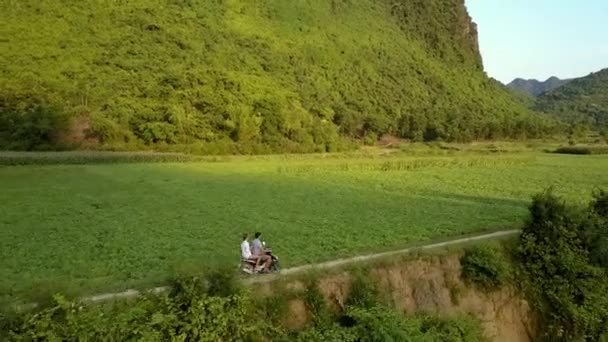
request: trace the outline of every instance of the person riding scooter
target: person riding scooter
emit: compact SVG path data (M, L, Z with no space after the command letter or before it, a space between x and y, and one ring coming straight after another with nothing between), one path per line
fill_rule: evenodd
M254 255L259 255L263 257L261 258L266 258L270 259L269 271L279 271L280 269L279 262L279 258L275 255L273 255L272 249L267 247L265 242L262 239L262 232L257 232L254 234L255 238L252 242L252 250Z
M270 267L271 258L264 253L262 248L262 253L261 255L258 248L256 251L255 247L256 245L254 243L254 250L259 253L252 253L250 247L248 239L250 234L243 234L243 240L241 244L241 255L243 260L248 261L255 262L255 270L259 270L261 262L264 262L264 266L261 272L268 272ZM257 238L257 242L261 243Z

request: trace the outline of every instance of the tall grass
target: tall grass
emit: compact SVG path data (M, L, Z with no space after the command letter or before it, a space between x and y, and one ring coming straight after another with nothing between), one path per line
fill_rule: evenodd
M0 166L29 165L88 164L132 163L167 162L187 162L199 160L202 158L180 153L137 152L113 152L91 151L50 152L9 152L0 152Z
M534 156L503 156L499 157L474 157L452 158L446 157L424 158L404 158L388 160L379 159L375 160L371 159L367 160L336 162L314 163L283 165L278 167L276 172L288 174L291 173L297 174L315 172L339 172L362 171L408 171L426 168L456 168L479 167L501 167L531 164L534 160Z

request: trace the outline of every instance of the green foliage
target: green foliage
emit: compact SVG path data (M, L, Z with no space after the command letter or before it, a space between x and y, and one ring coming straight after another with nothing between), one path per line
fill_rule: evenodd
M309 278L306 287L304 295L304 300L307 310L311 313L313 326L320 329L326 329L331 323L333 319L333 314L319 289L317 280L314 276Z
M265 320L267 320L275 326L279 327L283 326L287 319L289 312L288 301L291 297L286 295L285 290L274 287L272 294L257 299L257 306L258 310L257 314Z
M546 332L544 337L550 340L572 341L577 340L598 340L608 327L608 275L604 269L593 266L590 259L590 251L586 243L590 231L596 228L586 212L568 206L560 199L550 192L545 192L535 197L530 208L530 218L523 230L518 251L521 265L529 283L527 287L535 301L535 306L545 320L541 330Z
M608 219L608 192L602 189L598 189L593 195L593 199L590 204L590 208L591 212L595 214L600 216L601 218Z
M584 77L576 79L563 86L541 95L537 100L536 109L553 115L570 124L573 130L584 128L590 128L598 131L602 131L608 128L608 69L604 69Z
M55 295L53 307L22 313L5 313L0 316L0 338L7 341L47 340L52 341L197 341L334 341L415 341L465 341L470 342L483 341L479 322L467 317L445 319L432 316L404 316L389 308L376 306L364 307L351 306L347 308L342 319L336 320L315 309L312 314L321 314L325 321L320 325L321 317L312 317L316 324L301 332L287 332L275 324L271 325L255 305L250 295L243 293L235 293L220 297L213 296L203 290L200 279L196 277L185 277L175 281L176 286L167 294L147 294L134 300L101 305L83 305L67 300L62 295ZM324 303L320 297L315 299L317 308ZM288 303L283 297L283 306Z
M604 190L598 190L594 195L589 209L590 213L584 232L584 243L590 254L590 260L592 264L608 269L608 192Z
M241 285L236 272L234 268L230 268L227 266L223 266L212 271L206 276L208 284L207 285L207 293L212 296L216 296L225 297L235 293L239 293L241 289Z
M587 201L596 185L608 182L608 159L601 155L585 157L542 153L511 156L463 151L441 157L406 156L396 152L392 156L351 154L242 157L209 157L210 162L147 164L64 165L0 167L0 302L14 301L51 288L70 295L155 286L175 273L175 269L192 263L200 273L207 264L226 263L237 269L240 237L244 230L249 232L262 231L285 267L367 253L373 250L396 249L412 243L448 238L495 228L519 227L526 216L527 198L552 183L567 199L581 203ZM425 146L419 154L433 154L433 150ZM509 149L503 145L493 144L492 149ZM281 173L280 168L301 171Z
M365 341L370 342L403 341L419 341L478 342L485 341L482 335L479 322L468 317L459 317L447 319L424 315L416 316L404 316L389 308L378 306L367 308L349 307L344 314L339 323L323 329L316 327L311 328L296 335L294 340L301 341L336 342L340 341L349 342Z
M55 303L53 307L35 312L29 312L15 318L9 323L7 341L45 340L56 341L81 341L86 340L99 341L164 341L168 340L181 341L193 340L200 341L235 340L235 341L258 340L274 331L254 315L253 303L249 297L241 294L233 294L223 297L211 296L204 292L191 290L198 287L199 278L192 283L184 280L168 294L149 294L141 297L132 302L119 302L107 305L83 305L69 301L59 295L54 296Z
M356 269L351 273L353 277L345 304L340 313L333 313L329 311L328 305L320 292L314 278L310 278L305 294L305 301L313 317L313 324L307 329L292 336L292 340L301 341L367 341L371 342L394 341L484 341L478 321L467 317L459 317L448 319L428 315L410 316L405 316L387 307L380 306L378 302L378 290L369 273L362 269Z
M49 100L42 98L43 94L35 94L14 93L10 94L0 94L0 148L4 149L25 150L42 150L49 149L54 145L58 148L57 134L66 131L69 126L69 119L67 114L56 104L49 103Z
M532 113L483 73L475 32L461 0L304 1L288 5L283 1L171 1L143 0L135 2L68 1L60 4L48 0L2 1L0 19L6 28L1 83L0 127L13 127L0 133L0 148L28 149L45 148L50 141L47 134L65 131L64 122L55 117L87 118L86 135L104 148L138 149L177 146L182 150L193 148L204 154L338 151L349 147L351 139L371 141L385 134L416 140L468 141L474 139L486 139L534 137L548 132L553 123ZM37 105L39 97L44 99L44 108Z
M363 308L370 308L378 304L378 290L376 285L370 277L370 274L361 269L354 272L352 282L351 281L348 297L345 304L348 306L353 306Z
M511 278L512 273L509 262L506 256L498 245L482 244L467 249L461 260L463 277L475 284L487 289L496 289L508 282Z
M608 146L570 146L566 147L561 147L557 148L554 152L564 154L577 154L581 155L602 154L608 154Z

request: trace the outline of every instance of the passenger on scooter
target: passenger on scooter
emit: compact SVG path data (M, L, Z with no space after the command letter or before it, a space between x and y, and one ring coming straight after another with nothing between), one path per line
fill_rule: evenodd
M255 263L255 269L258 269L261 261L265 261L265 265L264 270L267 271L270 265L270 258L263 258L263 256L255 255L251 253L250 245L248 241L249 235L244 233L243 238L241 245L241 249L242 259L251 261Z

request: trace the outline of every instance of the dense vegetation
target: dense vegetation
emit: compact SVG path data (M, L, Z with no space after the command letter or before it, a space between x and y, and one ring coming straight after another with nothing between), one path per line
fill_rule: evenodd
M535 106L537 110L552 114L570 124L573 130L584 128L590 128L596 130L603 131L604 134L608 134L608 69L604 69L584 77L576 79L569 83L552 91L545 93L538 98Z
M598 145L600 146L566 146L557 148L554 152L556 153L567 154L592 155L593 154L608 154L608 146L604 145L604 146Z
M352 139L370 142L385 133L414 140L466 140L538 136L547 131L547 120L533 114L483 73L474 28L461 0L400 0L262 1L150 0L132 1L53 1L25 0L0 2L0 20L4 23L3 60L0 66L0 148L26 150L81 146L111 149L166 149L202 153L242 153L332 151L350 147Z
M512 274L510 261L506 258L506 254L498 244L480 244L467 249L461 260L462 268L462 274L464 278L472 283L488 290L493 290L505 285L511 280Z
M547 341L604 341L608 336L608 192L598 191L589 206L583 209L568 205L549 191L536 196L530 208L530 218L523 230L517 253L527 282L526 288L533 302L533 307L539 312L542 319L539 330Z
M331 310L313 280L304 292L289 295L279 292L269 296L244 291L236 284L231 272L211 272L206 278L194 277L181 277L175 282L170 292L161 294L148 294L133 301L115 303L107 305L95 305L83 306L57 295L50 306L33 312L0 314L0 339L8 341L244 341L360 342L415 341L483 342L479 322L467 317L441 318L429 315L407 316L379 304L372 292L354 292L349 301L357 304L350 304L336 312ZM289 329L288 300L294 296L303 298L312 318L308 326L301 330ZM369 299L364 302L360 300L361 296Z
M207 162L150 164L38 165L0 167L0 297L0 302L51 291L86 293L162 284L173 269L223 261L237 263L241 233L261 230L286 267L377 250L398 248L404 245L488 230L519 226L525 217L528 198L551 184L568 200L584 202L597 184L608 184L608 158L603 155L580 156L555 154L502 154L495 152L514 147L489 144L485 153L457 151L453 145L389 155L353 153L349 154L236 157L209 157Z

